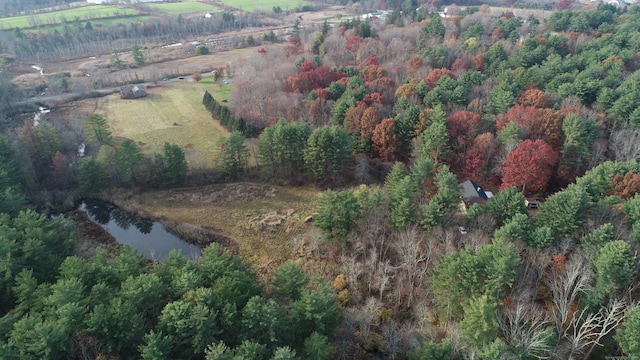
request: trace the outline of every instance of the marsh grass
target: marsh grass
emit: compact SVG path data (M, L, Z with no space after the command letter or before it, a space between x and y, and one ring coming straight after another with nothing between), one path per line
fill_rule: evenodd
M267 272L287 259L292 258L296 243L306 236L313 227L312 223L305 220L314 213L317 200L321 191L311 187L283 187L266 184L244 183L209 185L205 187L148 192L134 197L133 201L143 208L159 217L165 217L176 221L201 227L219 230L223 235L232 239L237 244L241 256L252 263L261 272Z

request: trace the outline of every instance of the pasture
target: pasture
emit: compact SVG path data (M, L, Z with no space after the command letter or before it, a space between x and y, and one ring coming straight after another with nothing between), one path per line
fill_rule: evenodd
M221 1L224 5L244 10L245 11L252 12L258 10L262 10L271 11L275 6L279 6L284 11L288 10L292 10L298 6L305 3L304 1L296 0L230 0L226 1Z
M200 12L204 14L205 13L217 9L217 8L211 5L203 3L193 1L191 2L165 3L151 3L146 6L153 12L166 13L179 14L196 13Z
M100 99L96 112L104 116L107 120L115 137L131 139L137 143L145 154L160 153L165 142L173 143L183 147L190 168L213 168L213 160L218 150L218 141L221 137L228 136L228 132L213 120L202 104L203 90L193 82L174 82L147 89L148 96L138 99L120 99L119 95L111 95Z
M72 22L77 19L81 21L93 21L106 18L130 16L140 14L139 10L120 8L115 6L95 5L88 5L64 10L54 11L46 13L31 15L18 16L7 18L3 18L0 22L0 29L29 28L40 26L54 25L68 22Z

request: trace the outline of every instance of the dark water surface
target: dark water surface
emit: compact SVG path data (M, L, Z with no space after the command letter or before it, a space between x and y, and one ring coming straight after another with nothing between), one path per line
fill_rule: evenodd
M184 256L194 258L200 255L201 251L199 247L188 243L166 230L162 224L146 219L142 219L119 208L113 204L104 201L90 199L92 200L84 200L77 209L86 212L90 219L101 226L107 231L121 244L127 244L140 253L150 258L158 260L164 259L169 252L173 250L180 250Z

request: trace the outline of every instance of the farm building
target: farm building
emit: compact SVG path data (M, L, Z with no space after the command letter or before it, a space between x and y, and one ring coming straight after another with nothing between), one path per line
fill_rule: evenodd
M125 85L120 88L120 97L123 99L134 99L144 97L147 95L146 91L141 87L133 85Z

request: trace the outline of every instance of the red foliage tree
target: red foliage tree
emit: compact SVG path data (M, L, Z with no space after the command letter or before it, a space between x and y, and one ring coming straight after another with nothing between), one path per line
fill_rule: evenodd
M314 70L314 67L312 63L308 60L304 60L301 64L300 67L300 71L303 72L308 72Z
M285 53L287 57L294 56L299 54L302 53L303 49L302 43L299 38L298 38L294 36L290 36L288 39L288 43L285 47Z
M478 114L466 111L457 111L448 117L446 121L450 136L458 141L463 146L475 133L477 127L481 120L480 114Z
M291 76L283 81L283 86L286 92L295 92L306 93L314 89L323 88L327 87L331 82L336 81L344 77L344 74L335 72L330 69L326 66L322 66L308 71L304 71L296 75ZM303 65L308 61L304 61L300 69L304 66L306 70L307 66Z
M354 52L356 52L362 44L364 40L364 38L360 36L354 35L348 38L345 46L347 50Z
M372 138L374 148L378 151L380 158L386 161L395 161L397 152L400 148L400 140L396 132L394 118L387 118L375 127Z
M367 66L372 65L379 66L379 58L375 55L370 55L364 59L360 64L360 66Z
M517 104L510 109L505 115L506 120L509 122L514 122L522 128L524 136L527 137L529 136L531 132L535 132L540 126L542 118L540 111L536 108L532 106L526 106L519 104Z
M433 89L438 81L442 76L448 76L451 78L455 78L453 72L450 70L446 68L442 68L438 69L435 69L430 72L424 80L430 89Z
M499 28L495 28L492 33L491 38L492 36L492 41L496 41L501 39L504 38L504 32Z
M503 175L501 189L516 187L524 192L537 192L545 190L556 166L559 160L559 154L548 144L543 140L538 139L534 140L525 140L519 144L517 148L508 155L504 164L501 169Z
M474 147L468 151L465 157L465 165L463 173L467 177L471 179L476 179L480 177L482 169L486 166L486 159L484 158L482 150L476 147Z

